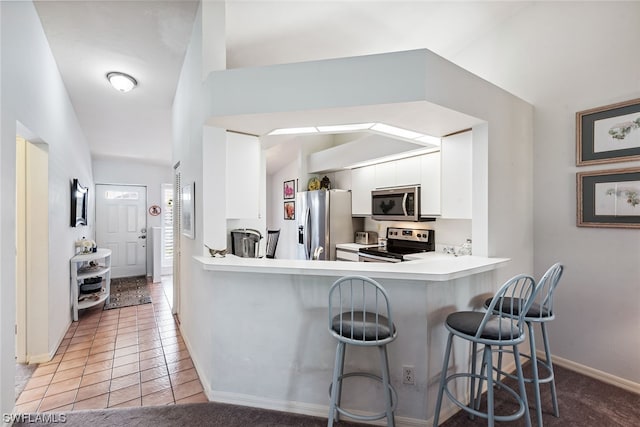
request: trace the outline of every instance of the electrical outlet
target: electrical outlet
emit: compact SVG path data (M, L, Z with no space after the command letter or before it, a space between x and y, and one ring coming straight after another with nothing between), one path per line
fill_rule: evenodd
M404 384L411 385L415 385L414 367L412 366L403 366L402 369L402 383Z

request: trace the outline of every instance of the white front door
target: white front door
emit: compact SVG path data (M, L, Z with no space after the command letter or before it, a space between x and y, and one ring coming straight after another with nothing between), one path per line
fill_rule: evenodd
M146 187L129 185L108 185L96 184L96 242L99 247L111 249L112 253L111 262L112 277L128 277L146 275Z

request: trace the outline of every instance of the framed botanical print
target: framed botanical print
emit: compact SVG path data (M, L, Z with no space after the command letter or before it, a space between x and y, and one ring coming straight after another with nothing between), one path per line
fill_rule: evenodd
M640 98L587 110L576 113L576 162L578 166L626 161L640 160Z
M577 173L577 226L584 227L640 228L640 168L628 168L623 169Z

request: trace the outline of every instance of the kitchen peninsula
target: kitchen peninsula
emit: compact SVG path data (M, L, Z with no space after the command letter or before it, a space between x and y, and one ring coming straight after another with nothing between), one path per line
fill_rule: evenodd
M493 293L497 286L494 273L496 269L508 263L508 259L449 255L433 252L414 255L411 261L396 263L378 263L241 258L228 255L224 258L193 256L193 273L201 284L188 304L197 312L202 327L186 344L199 355L196 364L206 392L210 400L304 413L325 417L328 409L327 392L331 378L336 343L327 330L327 307L328 289L337 278L347 275L365 275L378 280L388 291L399 338L388 348L392 381L398 392L397 420L399 424L420 425L432 416L446 338L443 322L449 313L459 310L480 308L485 295ZM349 392L344 394L344 405L365 412L375 412L377 408L370 404L376 400L369 380L354 380L347 385ZM347 357L346 370L363 369L376 372L378 360L354 348ZM402 366L414 366L416 385L402 384ZM468 360L468 351L457 351L454 366L463 366Z

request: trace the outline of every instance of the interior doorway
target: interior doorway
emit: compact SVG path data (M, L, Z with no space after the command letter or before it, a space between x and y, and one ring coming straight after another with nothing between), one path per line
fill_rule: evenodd
M111 262L111 268L112 278L142 276L147 276L147 259L146 186L96 184L96 241L99 247L111 249L112 253Z
M48 172L49 154L47 144L28 140L20 136L16 136L16 291L15 353L17 363L37 363L47 361L49 357L48 340L48 328L43 326L48 324L49 272L49 184Z

